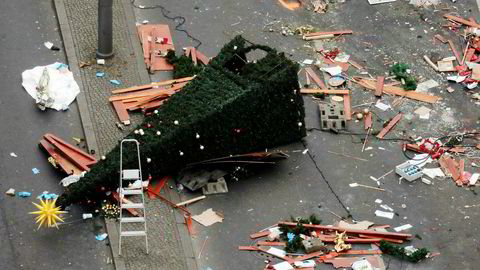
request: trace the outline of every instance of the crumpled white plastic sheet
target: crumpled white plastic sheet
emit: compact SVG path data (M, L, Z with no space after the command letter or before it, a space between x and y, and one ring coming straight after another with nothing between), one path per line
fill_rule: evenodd
M22 85L31 97L35 99L36 103L40 103L41 101L37 96L37 86L45 68L47 68L49 78L49 82L47 87L48 95L54 100L46 106L56 110L67 110L69 106L80 92L79 87L74 78L72 73L65 64L56 62L50 65L44 66L38 66L22 72Z

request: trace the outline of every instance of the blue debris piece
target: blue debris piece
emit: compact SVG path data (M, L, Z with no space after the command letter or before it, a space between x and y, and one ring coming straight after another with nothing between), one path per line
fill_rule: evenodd
M294 233L287 233L288 242L290 242L294 239L295 235Z
M105 240L106 239L108 235L107 233L102 233L104 234L99 234L95 236L96 240L101 241Z
M23 198L30 197L31 195L31 193L29 192L22 191L24 192L18 192L18 196Z
M101 78L103 78L105 75L105 73L103 72L96 72L96 77Z
M115 85L119 85L122 83L118 80L110 80L110 84L111 83Z
M38 174L41 172L36 168L32 168L32 173L34 174Z
M57 194L53 193L42 193L41 195L37 197L37 199L52 200L56 199L58 196Z

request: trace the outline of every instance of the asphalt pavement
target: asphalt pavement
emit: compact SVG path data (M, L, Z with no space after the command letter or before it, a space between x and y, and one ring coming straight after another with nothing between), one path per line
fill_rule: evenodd
M52 1L17 0L19 1L0 1L0 86L0 237L2 243L0 247L0 270L21 269L113 269L113 265L107 263L107 258L111 257L108 241L99 242L95 240L95 233L103 223L95 222L100 226L94 227L94 220L80 221L83 210L75 206L64 217L66 222L75 222L55 228L37 230L33 216L27 213L36 209L31 202L39 201L35 198L44 191L60 194L63 188L58 184L64 175L57 172L47 161L47 155L41 151L37 144L46 132L52 133L74 144L72 137L83 138L83 133L76 103L71 104L69 110L57 112L53 110L41 111L36 107L33 100L21 86L21 72L36 66L66 61ZM33 193L31 198L10 197L3 192L13 187L16 191L27 191ZM58 52L48 50L43 44L46 40L63 49ZM41 173L33 174L31 168L37 168ZM18 157L10 156L13 151Z

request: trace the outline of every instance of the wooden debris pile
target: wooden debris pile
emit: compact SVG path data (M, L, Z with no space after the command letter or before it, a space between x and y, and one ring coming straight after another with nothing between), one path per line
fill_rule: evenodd
M208 65L209 61L210 63L210 58L209 58L199 51L194 47L187 47L182 49L184 49L185 56L193 58L192 59L192 61L196 67L198 63L199 60L203 65Z
M248 251L261 252L280 260L280 263L273 263L268 259L265 269L274 269L281 266L287 268L278 268L279 269L310 269L316 269L315 266L322 263L331 264L336 268L347 267L351 267L353 263L362 260L367 260L374 268L385 269L383 261L379 255L383 253L379 248L381 243L388 242L398 244L406 242L412 239L413 235L405 233L388 232L389 225L381 225L375 226L373 223L366 221L355 224L352 224L342 221L336 225L320 225L308 223L292 222L280 222L262 231L250 235L250 238L257 241L254 246L239 246L238 249L242 251ZM301 242L301 248L288 254L287 250L293 251L287 247L298 238ZM358 249L359 244L369 244L368 249ZM293 231L302 232L298 235L294 235ZM360 257L350 255L363 255ZM303 254L299 253L302 249Z
M144 60L148 70L153 73L155 71L170 71L174 69L172 65L167 62L166 56L169 50L175 51L171 34L168 25L158 24L146 24L144 25L138 25L137 30L142 47L144 56Z
M80 149L66 142L60 138L52 134L48 133L43 136L43 139L39 141L39 146L45 150L50 156L48 160L54 167L60 169L69 175L79 175L85 171L89 171L91 166L95 164L97 161L94 156L90 155L86 153Z
M113 96L108 99L112 104L120 121L125 125L129 125L130 123L128 111L142 110L144 113L157 108L165 102L170 96L179 91L194 77L187 77L183 78L158 82L154 82L149 84L131 87L123 89L119 89L112 91Z

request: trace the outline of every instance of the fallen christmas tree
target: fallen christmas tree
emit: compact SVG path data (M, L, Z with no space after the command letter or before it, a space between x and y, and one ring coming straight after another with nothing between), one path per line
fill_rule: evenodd
M305 113L297 79L298 64L286 58L283 53L278 53L273 49L266 46L251 44L240 36L236 36L230 43L226 44L219 54L180 92L175 94L158 109L158 113L146 116L143 123L136 128L144 132L133 132L126 137L137 139L140 143L143 177L165 175L176 171L191 163L218 157L251 152L299 140L306 135L304 120ZM56 202L64 206L85 201L97 201L103 198L106 191L116 189L119 183L119 146L117 146L93 167L80 181L69 186ZM136 152L134 148L124 148L123 168L129 169L137 168ZM259 48L267 53L265 57L255 62L247 62L246 53ZM148 157L152 162L147 162Z

